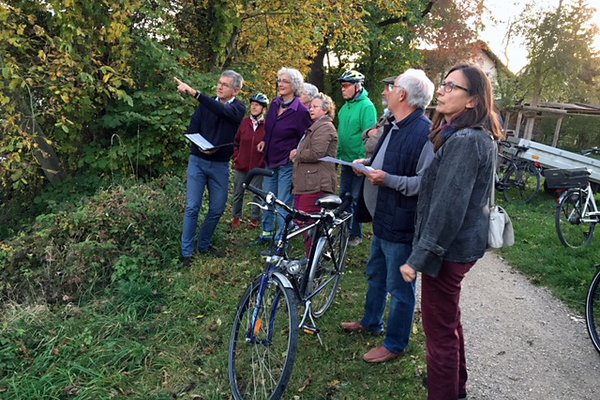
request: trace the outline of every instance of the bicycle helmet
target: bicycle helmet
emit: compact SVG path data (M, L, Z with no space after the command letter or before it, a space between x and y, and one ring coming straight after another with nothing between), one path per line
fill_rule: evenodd
M255 102L265 107L268 105L269 101L266 95L260 92L255 94L251 97L250 102Z
M365 78L363 74L357 71L353 70L349 70L344 72L338 80L340 82L359 83L363 83Z

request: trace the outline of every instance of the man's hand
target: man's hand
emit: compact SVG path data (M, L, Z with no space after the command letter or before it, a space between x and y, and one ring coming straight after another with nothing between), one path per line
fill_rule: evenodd
M263 141L262 141L257 144L257 151L262 152L263 152L265 146L265 142Z
M196 97L197 91L187 84L176 77L174 77L174 79L178 85L177 89L180 94L188 94Z
M378 186L383 184L386 174L387 173L382 170L374 170L364 174L368 177L367 178L374 186Z
M365 159L355 159L357 160L353 160L353 163L366 165L367 160ZM359 176L360 176L364 175L363 171L353 168L352 168L354 173Z
M417 275L416 271L408 264L405 264L400 267L400 271L402 276L405 281L409 283L415 280Z
M294 160L297 154L297 149L292 149L290 153L289 158L291 161L295 161Z
M378 129L376 128L372 128L374 129L370 129L367 133L367 137L371 138L377 135L378 131Z

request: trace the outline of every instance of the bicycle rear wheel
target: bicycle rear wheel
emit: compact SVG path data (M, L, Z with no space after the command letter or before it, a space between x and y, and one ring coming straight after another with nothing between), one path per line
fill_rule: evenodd
M586 303L586 323L588 332L593 344L598 352L600 353L600 336L599 338L600 327L600 269L598 269L590 285L587 296Z
M595 227L595 223L585 223L581 221L584 210L584 199L583 192L579 189L569 189L561 198L556 210L556 214L555 223L558 236L562 244L567 247L576 248L588 246L593 238Z
M259 400L268 399L273 400L281 398L290 379L296 356L298 340L298 314L295 296L291 288L285 287L277 277L272 276L265 288L260 305L258 301L260 289L260 279L255 280L246 291L237 308L230 341L228 359L230 387L236 400ZM258 314L252 335L253 313Z
M537 195L541 188L541 174L537 168L532 163L518 164L513 164L506 172L503 179L503 193L506 200L527 203L533 200Z
M348 219L331 229L330 240L323 236L316 242L316 250L310 265L307 289L307 297L311 297L312 312L313 316L317 318L322 316L331 306L335 298L344 271L349 237Z

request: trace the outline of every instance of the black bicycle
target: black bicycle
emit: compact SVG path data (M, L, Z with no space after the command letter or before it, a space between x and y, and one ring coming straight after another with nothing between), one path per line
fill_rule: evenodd
M527 151L528 147L515 146L516 151L514 155L507 155L499 152L500 159L496 184L496 189L502 192L506 201L529 203L537 196L541 189L541 167L537 164L528 160L519 157L519 153ZM510 148L513 146L507 141L503 141L498 143L505 148Z
M586 300L586 323L588 332L594 346L600 354L600 339L599 335L600 329L600 264L595 266L597 271L589 287L589 288Z
M263 209L277 213L283 210L286 214L282 238L278 241L274 255L266 257L264 271L254 279L242 297L236 311L231 334L228 357L229 382L235 400L260 399L278 399L282 397L291 376L296 356L299 332L314 335L321 341L320 332L314 320L323 315L333 303L344 269L349 236L349 225L351 214L345 211L352 201L349 195L343 202L338 196L328 195L318 200L317 204L322 210L317 214L307 214L286 205L272 193L268 193L249 185L255 175L272 176L272 170L254 169L249 173L244 185L245 189L259 196L263 202ZM311 242L308 258L292 259L288 256L288 241L298 235L308 236ZM302 226L292 232L293 220L301 222Z

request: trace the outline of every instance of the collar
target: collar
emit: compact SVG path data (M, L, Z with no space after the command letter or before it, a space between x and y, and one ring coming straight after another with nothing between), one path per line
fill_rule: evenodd
M289 104L288 106L283 108L290 109L297 111L301 102L300 103L299 97L296 96ZM272 108L278 109L283 104L285 104L283 100L283 98L279 97L275 99L273 105L276 106Z
M236 99L235 96L233 97L224 104L230 104ZM220 99L217 97L215 97L215 100L220 102Z

